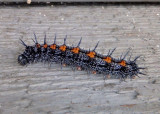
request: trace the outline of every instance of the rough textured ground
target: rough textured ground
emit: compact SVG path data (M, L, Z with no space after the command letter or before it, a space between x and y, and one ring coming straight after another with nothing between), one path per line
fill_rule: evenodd
M127 114L134 113L138 114L143 113L147 114L160 113L160 64L160 5L120 5L76 6L51 6L41 7L23 7L19 6L13 7L0 7L0 113L5 114L15 114L19 113L23 114L27 113L31 114L38 113L42 114L69 113L112 113L116 114L125 113ZM32 64L25 67L20 66L17 62L17 55L25 49L20 43L19 38L23 39L28 44L32 45L33 31L37 34L39 42L43 42L44 32L46 32L48 43L53 43L54 34L56 33L58 37L57 42L61 45L66 34L68 35L67 44L71 45L74 44L76 46L81 36L83 39L81 47L88 49L94 47L98 40L100 44L97 51L103 54L107 54L108 50L117 47L117 49L113 56L118 57L130 47L132 50L133 56L142 55L138 62L139 65L148 68L142 72L148 74L145 76L139 76L142 78L136 78L131 81L128 79L124 82L120 83L118 79L113 79L103 80L103 76L99 75L88 74L84 71L72 71L70 67L65 67L61 70L60 65L54 64L52 68L48 68L48 64L44 65L42 63Z

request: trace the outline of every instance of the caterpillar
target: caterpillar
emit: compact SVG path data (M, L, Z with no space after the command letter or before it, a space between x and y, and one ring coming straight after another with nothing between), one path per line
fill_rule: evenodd
M73 47L74 46L67 46L66 43L67 35L64 39L64 43L61 45L57 45L56 42L56 36L55 34L54 43L50 45L49 46L46 42L46 33L44 39L44 44L39 44L37 40L36 34L34 32L34 39L32 39L34 43L34 45L32 46L28 46L24 41L20 39L21 43L25 48L24 52L18 56L18 63L23 66L32 63L43 62L47 62L51 64L54 63L58 63L62 65L73 66L71 67L79 68L82 70L93 71L93 73L103 74L105 78L108 76L114 76L119 79L122 80L126 80L124 79L128 78L132 79L139 74L146 75L139 70L142 69L146 69L142 67L138 67L136 63L137 59L141 56L137 56L132 60L131 61L131 55L128 60L125 60L126 56L128 55L129 51L126 52L122 58L122 56L118 59L112 57L112 55L116 48L112 49L114 50L109 50L108 54L104 55L100 54L95 51L99 43L99 41L96 45L93 50L85 50L80 48L80 43L81 45L82 37L80 40L77 46Z

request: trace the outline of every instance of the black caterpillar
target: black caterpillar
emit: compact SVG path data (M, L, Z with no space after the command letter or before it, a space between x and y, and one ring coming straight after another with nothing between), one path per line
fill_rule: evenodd
M126 56L128 55L129 51L122 57L122 56L118 59L116 59L111 56L115 50L116 48L112 49L114 50L109 50L108 54L106 56L104 55L99 54L95 51L99 43L100 42L98 42L93 50L85 50L80 48L80 46L82 38L80 40L77 46L75 47L68 46L66 45L66 41L67 35L64 40L64 44L62 45L57 45L56 42L56 34L55 36L54 43L50 45L49 46L46 42L46 36L45 34L44 40L44 44L42 45L38 43L37 39L35 34L34 33L35 40L31 39L34 41L35 45L34 46L30 46L26 45L20 38L21 43L25 46L25 51L21 54L18 57L18 63L21 65L26 65L31 63L42 62L55 63L59 63L62 65L67 65L77 68L75 67L82 69L82 70L93 71L93 73L95 73L104 74L106 79L106 76L114 76L119 79L124 80L128 78L132 79L139 74L145 75L144 73L140 72L140 69L145 69L141 67L137 67L136 61L140 56L135 57L135 59L131 61L131 57L130 55L129 60L125 60Z

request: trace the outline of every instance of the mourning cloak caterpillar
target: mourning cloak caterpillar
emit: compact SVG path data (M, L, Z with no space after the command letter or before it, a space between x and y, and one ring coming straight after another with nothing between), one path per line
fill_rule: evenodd
M115 49L109 51L107 55L103 55L99 54L95 51L99 43L100 42L98 42L93 50L85 50L80 48L80 46L82 38L80 40L77 46L75 47L68 46L66 45L66 41L67 35L64 41L63 45L57 45L56 42L56 37L55 35L54 43L50 45L49 46L46 42L46 36L45 34L44 40L44 44L39 44L37 40L36 36L34 33L35 40L31 39L34 41L35 45L31 46L26 45L20 38L21 44L25 46L25 51L21 54L18 57L18 63L21 65L26 65L30 63L42 62L55 63L60 63L61 65L65 64L70 66L79 68L83 70L92 71L95 73L104 74L106 79L106 76L114 76L119 79L124 80L128 78L132 79L133 78L139 74L145 75L144 73L140 72L140 69L145 69L141 67L137 67L136 61L140 56L135 57L135 59L131 61L131 55L128 60L125 60L126 56L128 55L129 51L122 57L122 56L118 59L113 58L112 55L115 50Z

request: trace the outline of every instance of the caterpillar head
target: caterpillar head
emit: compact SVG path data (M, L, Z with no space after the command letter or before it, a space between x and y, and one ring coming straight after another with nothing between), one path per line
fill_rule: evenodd
M25 54L22 54L18 56L18 62L19 64L24 66L25 65L29 63L28 59L23 55Z
M21 54L18 56L18 62L20 65L24 65L28 64L28 63L33 61L34 59L34 57L32 56L34 52L34 47L30 46L27 46L20 38L21 44L25 46L25 51Z

